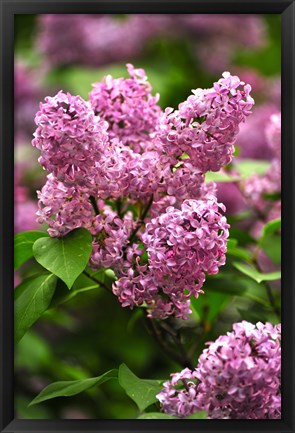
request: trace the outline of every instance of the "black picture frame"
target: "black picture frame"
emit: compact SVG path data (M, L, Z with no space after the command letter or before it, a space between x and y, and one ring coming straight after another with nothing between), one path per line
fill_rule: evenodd
M295 282L294 278L295 240L294 219L295 191L294 162L295 150L294 146L295 64L294 48L295 8L294 0L191 0L179 1L149 0L131 1L117 0L81 1L73 0L51 1L24 1L0 0L1 10L1 120L0 129L1 133L0 168L1 177L0 188L1 201L0 210L0 256L1 260L0 285L1 289L0 338L1 367L0 412L0 431L4 433L27 432L49 433L54 432L122 432L166 432L179 431L183 432L202 431L209 433L222 431L233 432L281 432L288 433L295 432L294 406L294 367L295 327L293 314ZM13 73L14 51L14 14L41 14L43 13L210 13L235 13L280 14L282 19L282 193L282 217L283 221L282 236L282 304L283 311L282 326L282 420L106 420L14 420L14 385L13 374L14 368L13 333L13 140Z

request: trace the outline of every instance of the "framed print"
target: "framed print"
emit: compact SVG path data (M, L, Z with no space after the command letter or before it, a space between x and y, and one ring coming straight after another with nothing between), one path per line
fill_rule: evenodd
M0 432L150 432L193 431L294 432L294 318L293 271L294 249L294 1L189 1L185 2L151 1L28 2L1 0L1 240L1 369Z

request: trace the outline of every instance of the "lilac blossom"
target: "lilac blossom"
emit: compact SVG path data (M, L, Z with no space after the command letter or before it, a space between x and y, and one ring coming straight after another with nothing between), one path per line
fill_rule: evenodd
M266 131L269 124L270 116L277 111L277 107L273 104L264 104L257 107L250 118L245 123L241 125L239 134L237 140L237 145L240 150L239 157L244 158L264 160L271 160L274 156L274 152L269 142Z
M96 232L93 242L93 252L89 263L92 268L96 269L100 269L112 267L112 268L117 274L123 266L125 250L129 243L129 238L133 228L133 222L132 213L126 213L122 219L114 212L106 206L105 206L102 212L95 217L94 227Z
M190 312L189 305L189 299L191 295L198 297L205 280L205 274L216 274L220 266L224 265L229 225L226 222L226 218L222 215L223 205L217 203L215 196L208 196L206 200L184 200L180 211L172 206L167 208L166 212L148 222L140 238L148 254L148 264L142 266L137 259L136 268L129 268L127 262L125 274L114 283L113 292L119 299L123 306L141 305L144 301L148 304L151 317L158 317L165 318L174 313L177 317L186 318Z
M270 120L267 126L265 131L266 135L269 145L273 150L276 158L280 159L281 157L281 113L276 113L271 115Z
M196 168L189 162L185 162L179 163L176 171L170 171L166 179L166 186L167 194L174 197L180 201L191 198L198 198L202 195L204 182L204 174L200 170Z
M266 130L266 135L268 139L269 146L273 148L275 157L271 160L271 165L265 175L254 175L247 179L242 186L244 194L250 204L262 214L267 215L274 203L268 199L269 196L276 195L280 195L281 191L281 121L280 114L275 114L271 116L270 121L267 125Z
M170 160L164 157L160 143L153 139L159 118L162 111L157 104L159 95L152 96L149 82L143 69L135 69L133 65L127 63L127 68L130 78L121 78L115 79L110 76L105 77L100 83L95 83L94 87L89 96L94 113L109 123L108 134L110 138L110 145L101 158L96 178L96 188L100 196L104 198L116 198L128 196L132 200L142 199L155 193L164 182L164 178L170 173Z
M115 79L109 75L103 78L101 82L93 84L94 89L90 92L89 97L92 107L95 113L108 122L109 126L108 133L110 138L116 138L124 144L130 147L137 153L141 153L149 147L150 139L150 134L154 132L160 115L162 111L158 105L159 95L152 96L151 91L151 86L143 69L135 69L133 65L127 63L127 68L130 78L119 78Z
M233 331L224 336L219 337L214 343L210 343L209 348L205 349L200 357L196 371L200 382L198 386L198 398L199 406L207 410L211 418L220 417L220 410L232 419L253 419L280 418L280 396L281 374L281 325L274 326L269 323L264 324L260 322L255 325L244 321L233 325Z
M224 209L223 205L217 203L216 198L212 196L206 200L184 200L180 211L171 206L167 208L165 213L147 223L144 232L141 237L149 257L149 267L162 285L166 279L182 279L185 285L193 284L195 280L202 281L204 272L211 274L217 273L219 267L225 263L226 242L229 226L226 222L226 218L219 212Z
M272 202L267 198L270 196L275 194L279 195L281 192L281 160L274 159L267 173L263 176L259 175L254 175L247 179L244 185L243 189L243 193L250 204L262 214L267 214L272 206Z
M116 270L116 265L122 264L123 251L126 246L133 227L133 223L132 214L126 213L122 219L108 206L101 200L95 200L100 214L96 215L89 195L82 188L77 186L68 187L56 179L53 174L49 174L45 185L38 193L38 203L39 209L36 214L40 223L46 222L48 226L48 233L53 237L60 237L64 236L74 229L81 227L88 229L93 236L92 253L89 264L92 268L97 269L112 267Z
M229 72L224 72L222 78L210 89L199 89L193 90L193 94L189 96L187 100L179 105L179 109L175 111L171 108L167 108L161 119L159 137L163 144L163 148L168 154L177 157L185 153L189 156L191 164L203 173L207 171L219 171L222 166L231 162L237 135L239 131L239 126L251 112L254 101L250 94L251 86L244 83L236 76L231 76Z
M93 234L95 234L93 227L95 215L91 204L89 200L89 196L80 186L67 186L56 178L53 174L49 174L46 182L41 191L37 191L38 203L37 221L41 224L45 222L48 226L48 233L53 237L59 237L64 236L74 229L80 227L86 228Z
M164 179L165 173L170 173L170 167L162 163L160 154L155 151L145 151L142 155L123 145L113 140L106 152L102 155L95 179L95 189L98 195L105 199L129 198L131 201L144 200L153 194L164 185Z
M61 91L53 98L47 97L36 116L37 129L32 145L41 150L40 164L50 173L44 187L38 193L39 204L38 221L47 223L49 235L60 237L81 226L89 230L93 237L93 249L89 264L94 269L112 267L118 279L113 285L113 292L124 307L146 306L149 317L164 319L171 315L186 319L190 313L190 296L199 297L207 274L217 274L220 266L224 265L229 226L223 213L226 208L216 200L216 188L214 183L205 184L204 173L209 169L216 170L230 161L234 142L241 122L248 116L254 102L250 95L251 87L227 73L209 90L198 89L174 112L170 109L163 113L157 104L158 96L153 96L145 72L128 64L129 79L115 79L109 76L94 85L89 102ZM133 220L130 204L138 219ZM179 125L179 131L174 129L175 124Z
M245 321L233 324L233 331L221 336L214 342L206 343L210 346L205 349L199 358L198 365L194 371L186 369L179 373L172 374L172 379L164 383L164 387L157 397L161 404L164 412L180 417L186 416L200 410L206 410L210 419L281 419L281 325L264 324L259 322L255 325Z
M196 371L192 371L188 368L186 368L178 373L171 373L171 380L164 382L162 391L156 396L161 404L162 411L173 416L180 417L185 417L191 415L199 410L197 399Z
M53 173L58 179L68 185L91 185L96 172L96 166L99 160L101 154L107 145L108 137L106 130L108 125L97 116L96 117L89 103L85 101L79 96L72 96L71 94L60 91L55 97L45 97L45 103L40 103L40 111L37 112L35 120L37 127L32 144L41 151L41 155L39 159L40 164L48 171Z

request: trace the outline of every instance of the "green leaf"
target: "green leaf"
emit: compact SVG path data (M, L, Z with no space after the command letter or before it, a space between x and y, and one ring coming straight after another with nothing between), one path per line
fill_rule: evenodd
M235 228L231 228L230 231L230 236L238 240L239 245L245 245L255 243L255 239L254 238L250 236L248 232L244 230L240 230Z
M27 279L16 288L14 293L15 297L15 342L18 342L32 325L36 322L49 306L55 290L57 279L55 275L46 273L41 275L33 276Z
M126 392L129 397L136 403L140 411L142 411L152 404L158 401L156 395L161 391L163 382L162 380L155 380L141 379L136 376L125 364L121 364L119 371L119 383Z
M226 307L232 298L232 296L226 293L210 291L205 291L205 293L200 295L197 299L192 296L191 299L191 305L192 309L202 321L204 319L209 322L212 323L216 318Z
M33 373L41 369L52 366L52 359L50 343L37 334L31 330L27 332L15 347L15 354L14 358L15 366L18 369L25 368L28 372Z
M259 242L261 247L263 250L267 255L274 263L279 264L281 263L281 237L276 235L268 235Z
M85 228L79 228L70 232L69 234L62 238L43 238L36 241L33 246L33 253L38 263L61 279L68 287L70 289L76 279L86 267L92 251L92 236Z
M237 257L245 260L250 261L252 256L251 255L249 251L247 249L243 248L237 246L239 240L231 238L228 240L227 247L227 255Z
M236 245L237 247L238 241L237 239L229 238L227 244L227 249L232 248L234 248Z
M205 293L214 292L228 294L232 296L244 297L261 304L269 308L269 301L267 296L264 290L261 290L261 285L252 279L249 279L249 277L241 273L234 272L230 272L226 271L226 272L221 273L210 276L207 277L206 286L204 287ZM200 295L199 299L204 295Z
M251 261L252 257L250 252L247 250L243 248L238 247L236 248L232 248L227 251L227 255L248 261Z
M281 218L276 219L272 220L269 222L263 227L261 235L259 241L268 236L275 233L276 232L280 229L281 229Z
M229 174L225 172L207 172L205 178L206 182L218 182L222 183L227 182L236 182L241 180L241 177L237 176L232 176Z
M242 177L243 178L247 178L255 174L262 175L264 175L270 167L270 165L271 165L269 161L249 159L243 159L236 162L235 161L234 166L238 171Z
M241 284L241 281L237 281L237 276L233 273L223 273L218 274L207 276L207 278L204 289L207 291L208 290L215 292L221 293L228 294L232 296L242 296L247 289L247 284ZM198 299L199 300L203 295L200 295Z
M281 199L281 192L276 192L272 193L264 193L262 194L262 198L265 198L266 200L273 201L277 201Z
M81 380L67 381L61 381L55 382L49 385L42 390L31 402L29 406L40 403L44 401L58 397L67 397L71 396L76 395L96 385L100 385L108 380L117 378L117 370L113 369L100 376Z
M33 250L32 248L34 243L37 239L49 236L47 232L37 231L29 231L16 234L14 238L14 270L18 269L21 265L31 258L33 257Z
M234 262L233 265L234 267L244 274L248 276L254 280L258 283L260 283L264 281L272 281L279 280L281 277L281 273L280 271L269 273L261 273L254 268L242 263Z

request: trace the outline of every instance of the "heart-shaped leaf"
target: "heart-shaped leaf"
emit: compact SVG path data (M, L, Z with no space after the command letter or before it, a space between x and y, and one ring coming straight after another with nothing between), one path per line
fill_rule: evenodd
M15 342L19 341L27 331L39 318L47 309L49 306L55 290L57 279L55 275L47 273L41 275L33 276L27 279L15 289L14 295L15 297L15 306L14 310L15 320Z
M31 258L33 257L33 251L32 249L33 245L37 239L49 236L47 232L37 231L29 231L16 234L14 238L14 270L18 269L21 265Z
M162 380L155 380L141 379L136 376L125 364L122 364L119 369L119 384L123 387L127 394L137 405L140 411L142 411L149 406L154 403L158 401L156 395L161 391L163 382Z
M81 380L67 381L60 381L52 383L43 389L31 402L29 406L40 403L44 401L58 397L67 397L75 395L87 390L96 385L100 385L105 382L111 379L115 379L119 376L117 370L113 369L100 376Z
M79 228L74 230L64 237L62 238L41 238L36 241L33 246L33 252L36 260L45 268L60 278L68 287L70 289L76 279L86 267L92 251L92 236L85 228Z

